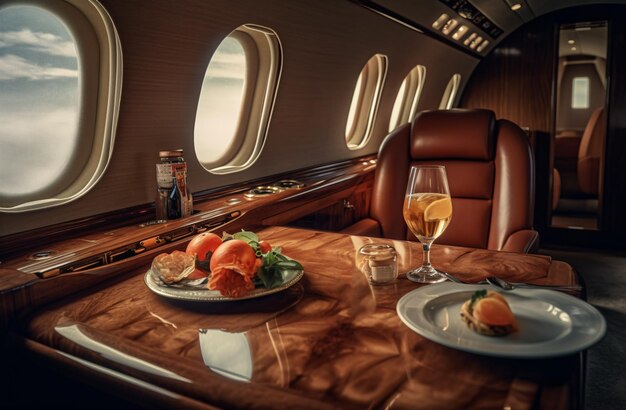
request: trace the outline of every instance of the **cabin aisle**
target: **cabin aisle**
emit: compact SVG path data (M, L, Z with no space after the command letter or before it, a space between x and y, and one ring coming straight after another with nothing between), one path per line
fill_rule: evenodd
M602 341L588 351L587 385L586 389L585 408L591 410L598 409L613 409L622 408L626 402L626 376L623 371L626 367L626 294L626 255L608 254L554 250L549 249L539 252L551 256L555 259L567 262L583 277L587 287L587 297L589 302L601 311L607 322L608 327L606 336Z

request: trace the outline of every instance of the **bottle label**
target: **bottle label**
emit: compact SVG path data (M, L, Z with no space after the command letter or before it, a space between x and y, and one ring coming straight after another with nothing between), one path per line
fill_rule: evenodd
M388 282L395 279L395 270L393 265L382 265L376 266L372 265L371 268L372 277L370 278L375 282L379 282L381 283Z
M158 188L167 189L171 189L173 185L173 181L177 173L182 172L185 176L187 170L186 163L156 163L157 186Z
M183 172L178 171L172 181L172 189L169 195L168 212L170 219L178 218L188 216L192 214L192 204L189 192L187 189L187 175Z

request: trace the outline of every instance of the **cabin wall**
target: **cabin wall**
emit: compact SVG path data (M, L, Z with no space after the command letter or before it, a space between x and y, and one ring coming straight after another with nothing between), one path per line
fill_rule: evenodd
M116 25L121 41L123 56L123 84L120 113L112 160L101 181L83 197L69 204L45 210L16 214L0 214L0 236L152 202L156 188L155 169L159 149L183 148L189 169L189 185L193 193L287 171L375 153L387 133L392 107L404 76L418 63L427 67L426 79L419 110L437 108L448 80L455 72L462 75L461 90L478 59L392 21L350 1L269 1L243 0L235 2L224 0L147 1L101 0ZM208 173L195 158L193 143L194 118L201 85L208 62L221 41L235 28L248 22L272 28L280 38L284 53L283 69L265 148L255 165L242 172L219 176ZM386 54L389 60L388 71L372 139L364 149L350 151L345 144L345 127L356 80L364 64L375 53Z
M522 27L509 36L482 61L469 79L460 104L463 108L485 108L493 110L498 118L505 118L531 130L551 133L552 82L556 49L554 40L555 30L552 20L546 23L545 18L540 18Z

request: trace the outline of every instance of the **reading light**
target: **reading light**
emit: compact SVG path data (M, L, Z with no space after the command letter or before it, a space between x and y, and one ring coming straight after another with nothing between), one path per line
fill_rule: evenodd
M571 47L571 51L575 51L578 49L575 47Z
M445 14L441 14L436 21L432 23L432 27L438 30L439 29L440 29L445 22L448 21L449 17L448 15L444 13Z
M442 30L442 33L445 35L449 35L458 25L459 24L457 20L453 19L450 19L445 25Z
M575 44L575 40L570 39L569 41L568 39L568 44L571 44L569 45L574 44Z
M452 38L455 40L458 40L464 36L468 29L468 26L464 25L463 25L453 34Z
M483 40L483 37L481 36L477 36L469 45L469 46L471 49L475 49Z
M489 42L488 40L484 40L477 49L478 52L482 52L489 44Z
M465 39L464 44L464 45L469 46L470 43L476 38L477 34L475 33L471 33L470 36Z
M521 9L522 7L523 6L519 3L515 3L511 5L511 10L516 11Z

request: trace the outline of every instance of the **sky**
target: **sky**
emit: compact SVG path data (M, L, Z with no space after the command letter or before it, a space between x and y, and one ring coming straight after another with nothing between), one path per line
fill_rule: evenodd
M238 122L244 89L246 66L244 50L239 42L231 37L227 37L216 50L210 62L205 75L198 105L194 141L196 154L201 163L210 163L220 159L232 143Z
M77 52L69 30L57 17L42 9L30 6L14 6L0 9L0 197L34 193L58 179L69 162L76 139L76 127L79 110L79 80Z

